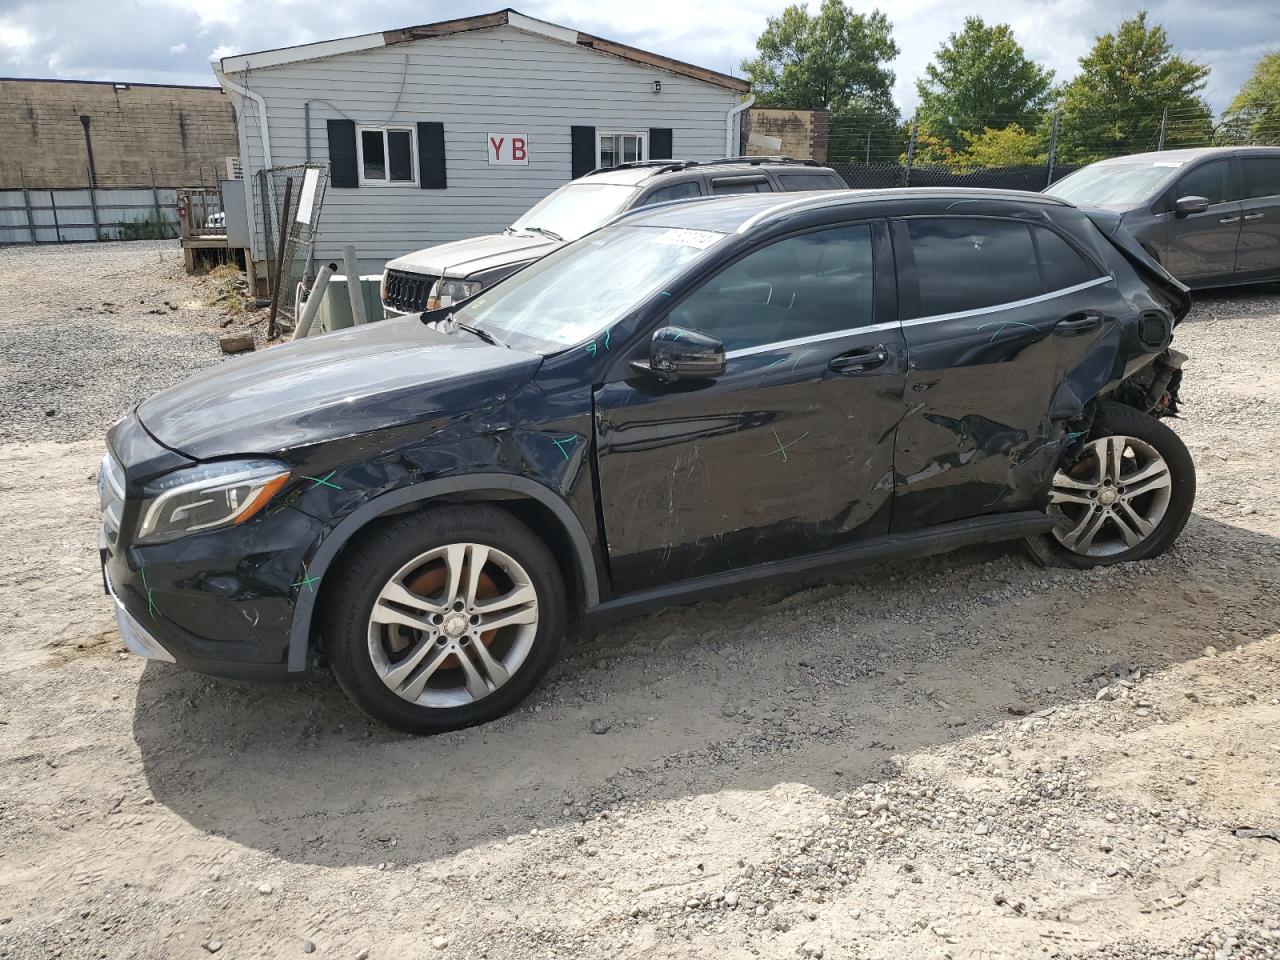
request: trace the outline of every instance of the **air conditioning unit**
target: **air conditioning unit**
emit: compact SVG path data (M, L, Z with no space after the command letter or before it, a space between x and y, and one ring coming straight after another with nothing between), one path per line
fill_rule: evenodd
M239 180L243 178L241 163L240 158L236 156L229 156L225 158L225 179L234 180Z

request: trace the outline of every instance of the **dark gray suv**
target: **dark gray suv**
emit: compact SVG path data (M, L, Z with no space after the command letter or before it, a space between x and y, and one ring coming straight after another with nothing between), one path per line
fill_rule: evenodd
M466 299L563 245L600 227L621 212L668 201L729 194L847 189L844 180L832 169L812 161L773 156L728 158L710 161L678 160L638 161L595 170L553 191L501 233L441 244L394 259L384 269L381 294L386 316L408 315L449 306Z
M1106 211L1174 276L1191 287L1200 288L1280 280L1280 147L1240 147L1173 150L1120 157L1095 163L1050 186L1046 192L1083 208Z

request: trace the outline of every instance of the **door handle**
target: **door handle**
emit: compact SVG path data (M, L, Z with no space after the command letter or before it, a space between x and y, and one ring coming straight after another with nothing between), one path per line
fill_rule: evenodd
M1263 219L1265 215L1262 213L1255 213L1244 216L1243 220L1250 221Z
M884 345L876 345L875 347L856 350L840 355L832 359L828 365L830 371L843 375L857 375L882 366L888 361L889 353Z
M1227 224L1236 222L1242 219L1238 216L1234 217L1220 218L1219 222L1223 224Z
M1087 310L1069 314L1058 321L1053 328L1055 334L1066 336L1073 336L1091 332L1100 328L1105 319L1102 313L1094 310Z

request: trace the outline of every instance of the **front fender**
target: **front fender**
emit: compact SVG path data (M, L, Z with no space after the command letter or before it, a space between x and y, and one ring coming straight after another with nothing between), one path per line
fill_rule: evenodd
M439 478L392 490L366 502L346 516L327 533L307 565L307 576L322 588L325 575L344 545L361 529L371 522L397 509L460 493L476 496L488 492L510 494L535 500L550 510L562 525L572 546L583 589L583 598L587 607L596 606L600 601L599 581L589 540L577 516L567 502L547 486L527 477L500 473L480 473ZM319 589L298 592L288 650L288 672L299 672L306 669L315 604Z

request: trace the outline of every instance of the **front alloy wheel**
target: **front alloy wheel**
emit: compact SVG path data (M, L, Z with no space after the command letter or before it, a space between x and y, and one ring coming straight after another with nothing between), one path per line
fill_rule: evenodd
M322 634L335 677L355 703L376 719L408 732L432 733L490 721L509 710L529 693L550 665L562 641L566 620L564 587L560 571L546 544L512 513L490 504L444 504L384 521L362 533L344 553L340 567L322 583Z
M508 682L526 660L536 636L538 623L538 596L527 572L514 558L495 548L476 543L453 543L423 552L396 571L381 590L368 617L368 649L372 665L387 688L405 700L428 708L455 707L480 701Z

